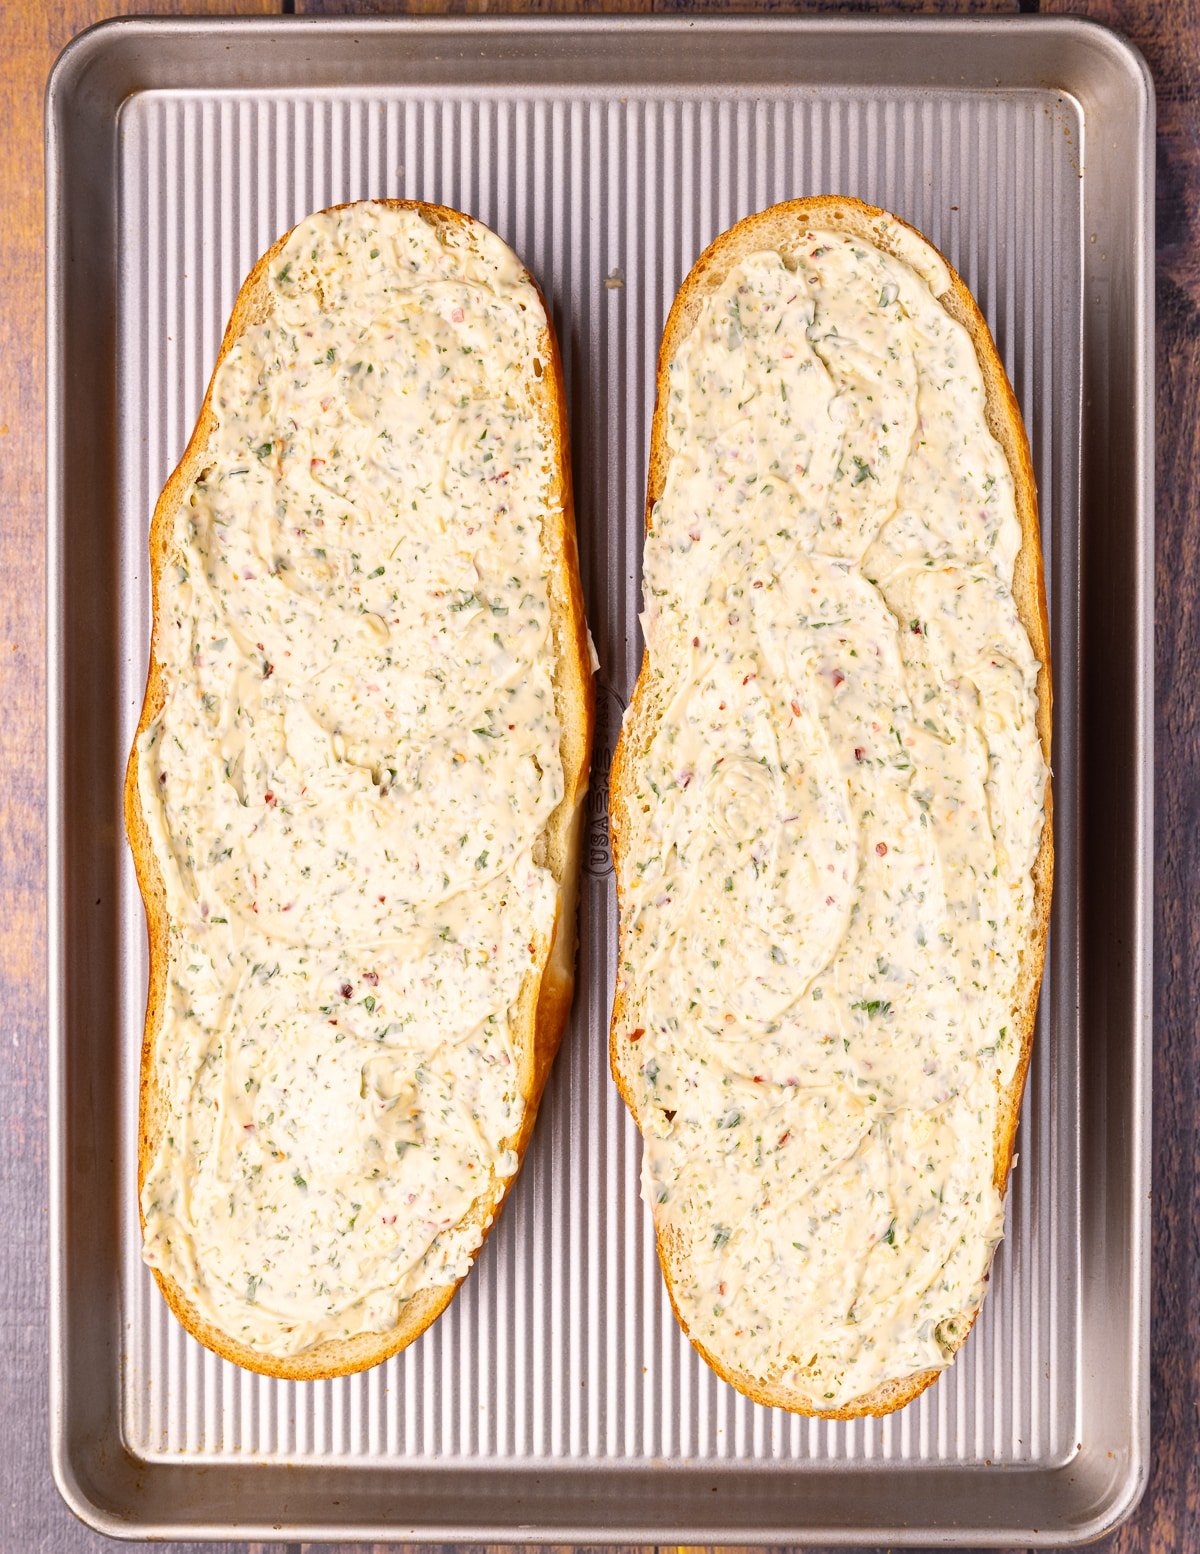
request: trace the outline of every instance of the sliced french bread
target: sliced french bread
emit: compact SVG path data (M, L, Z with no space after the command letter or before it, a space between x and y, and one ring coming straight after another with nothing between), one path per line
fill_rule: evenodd
M194 1338L248 1369L294 1380L337 1376L376 1364L416 1339L446 1306L476 1256L524 1154L572 997L580 818L589 762L593 701L574 529L564 396L558 348L539 290L508 248L477 221L441 206L384 200L332 208L304 220L263 254L240 289L193 435L155 510L149 537L154 606L149 678L125 786L126 823L149 924L150 976L141 1079L139 1189L146 1258L170 1307Z
M830 1419L891 1412L923 1392L952 1360L978 1313L998 1239L1048 934L1052 878L1049 643L1036 496L1026 430L985 321L963 281L925 238L893 216L847 197L789 201L741 221L707 248L681 286L662 336L651 438L644 587L646 652L612 767L610 818L620 911L618 978L610 1037L613 1075L644 1137L643 1185L674 1310L694 1345L717 1373L756 1401Z

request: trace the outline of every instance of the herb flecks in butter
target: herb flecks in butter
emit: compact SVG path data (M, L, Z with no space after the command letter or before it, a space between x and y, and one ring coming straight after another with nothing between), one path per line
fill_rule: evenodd
M971 341L913 267L856 237L814 231L787 264L774 252L747 256L708 297L670 365L666 428L669 466L645 551L644 620L655 728L632 795L620 879L626 922L621 971L637 1042L630 1068L644 1138L643 1193L673 1254L675 1301L694 1338L733 1368L833 1409L892 1379L947 1364L950 1324L979 1303L1004 1214L992 1174L999 1093L1014 1075L1013 997L1033 907L1031 871L1041 834L1046 773L1036 728L1038 666L1013 601L1013 568L1022 539L1010 470L986 423L982 376Z
M139 787L171 919L166 999L154 1055L166 1116L142 1192L146 1259L175 1278L201 1315L237 1339L273 1355L395 1325L404 1299L465 1274L482 1234L458 1224L495 1173L510 1177L523 1110L511 1021L524 982L552 934L557 890L539 855L539 838L564 789L552 681L552 627L543 533L552 486L543 424L526 391L545 319L537 293L509 250L478 226L441 235L415 212L362 204L302 221L271 270L272 314L244 330L218 372L212 403L217 422L203 467L174 518L160 583L157 645L166 701L139 743Z

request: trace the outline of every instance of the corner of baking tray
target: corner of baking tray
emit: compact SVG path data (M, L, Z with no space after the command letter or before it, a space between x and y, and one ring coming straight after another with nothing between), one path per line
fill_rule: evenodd
M1077 1547L1090 1545L1110 1536L1129 1520L1141 1502L1149 1482L1150 1462L1147 1451L1135 1447L1102 1495L1099 1506L1089 1517L1071 1528L1071 1546Z
M44 105L47 142L51 142L55 113L61 100L71 94L81 76L92 64L97 54L106 51L117 38L142 29L144 21L139 17L117 16L93 23L71 38L58 54L48 74L44 96Z
M1122 32L1108 24L1083 16L1054 16L1024 18L1024 24L1032 29L1049 29L1099 51L1133 83L1138 99L1139 118L1144 126L1153 125L1156 97L1153 76L1141 49Z
M61 1389L52 1388L51 1407L50 1467L55 1487L69 1511L85 1526L107 1537L126 1540L145 1536L145 1529L134 1524L121 1510L92 1492L84 1466L76 1460L66 1435L66 1413Z

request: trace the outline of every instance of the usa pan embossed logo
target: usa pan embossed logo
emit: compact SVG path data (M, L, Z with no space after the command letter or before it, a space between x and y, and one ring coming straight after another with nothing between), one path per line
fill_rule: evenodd
M584 865L588 874L595 878L604 878L614 872L609 833L609 800L610 776L614 750L620 732L625 703L616 691L605 682L598 681L596 688L596 715L593 760L590 785L587 798L587 838Z

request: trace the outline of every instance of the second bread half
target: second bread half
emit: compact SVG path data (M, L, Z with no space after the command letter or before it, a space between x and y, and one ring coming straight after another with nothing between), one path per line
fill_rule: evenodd
M835 1419L890 1412L916 1397L951 1362L977 1315L1003 1224L1004 1196L1031 1043L1048 927L1052 875L1049 647L1035 491L1024 425L987 327L966 286L927 240L893 216L849 198L821 197L774 206L726 231L698 260L677 296L663 333L652 431L644 579L646 653L613 764L610 814L620 910L618 981L611 1031L612 1071L644 1137L643 1186L672 1303L694 1345L719 1374L759 1402Z

